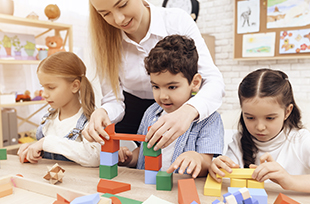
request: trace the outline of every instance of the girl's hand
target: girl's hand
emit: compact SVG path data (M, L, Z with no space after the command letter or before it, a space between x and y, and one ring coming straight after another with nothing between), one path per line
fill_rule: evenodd
M266 153L260 157L260 165L258 166L254 165L250 165L250 168L256 168L252 175L252 178L260 182L262 182L268 179L269 179L276 183L280 185L283 189L288 190L290 189L292 183L293 183L292 179L293 179L291 175L287 173L287 172L280 164L275 161L269 153Z
M203 157L200 153L193 151L189 151L181 154L172 164L169 168L168 167L167 173L172 173L174 170L179 168L179 174L183 174L187 168L186 174L192 174L192 177L195 178L198 176L202 169L202 163L204 162L204 158Z
M221 168L225 170L229 173L233 172L231 168L239 168L239 165L234 163L229 157L225 156L219 156L216 158L212 160L211 166L209 170L209 174L218 182L221 182L221 178L217 178L216 175L217 174L223 177L225 176L225 173L218 168Z
M42 158L41 153L43 149L43 143L45 138L43 138L38 141L32 144L28 147L28 152L26 158L30 163L36 163Z
M98 135L100 135L108 140L109 140L109 136L104 130L105 127L111 124L111 122L108 116L106 111L102 108L97 108L92 114L88 124L87 125L82 132L82 134L89 142L93 142L95 141L101 144L102 145L104 145L104 140Z
M118 165L121 166L128 166L128 164L132 161L133 155L131 151L126 147L120 147L119 151L118 152L118 156L119 160Z
M198 112L195 108L187 104L182 106L178 109L173 112L163 116L155 123L151 127L148 132L146 136L146 142L148 142L148 148L150 148L159 140L159 141L154 148L155 151L163 147L167 147L170 144L176 139L187 131L194 119L199 116ZM162 137L160 140L158 138Z
M17 153L17 154L19 157L20 162L23 163L24 163L26 157L28 152L28 147L33 143L25 143L21 145Z

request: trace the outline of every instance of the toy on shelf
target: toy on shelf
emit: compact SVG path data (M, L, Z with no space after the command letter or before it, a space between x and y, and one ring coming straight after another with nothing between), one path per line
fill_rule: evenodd
M46 6L44 10L45 15L47 16L49 20L53 21L57 20L60 16L60 12L61 14L59 7L55 4L50 4Z
M37 101L44 100L43 96L42 98L42 92L44 91L40 90L36 90L34 93L34 96L36 97L32 98L32 101Z
M48 56L49 56L57 52L64 51L66 50L63 47L63 39L59 36L48 36L50 37L46 37L46 45L48 48Z
M55 184L59 181L60 182L62 182L62 177L63 179L65 170L56 163L53 167L49 168L50 167L46 167L48 168L48 172L46 174L43 178L50 181L51 184Z
M30 91L28 90L27 90L23 93L25 94L18 94L16 97L16 102L31 101Z
M36 13L32 11L31 13L26 16L26 18L30 19L39 20L39 17Z

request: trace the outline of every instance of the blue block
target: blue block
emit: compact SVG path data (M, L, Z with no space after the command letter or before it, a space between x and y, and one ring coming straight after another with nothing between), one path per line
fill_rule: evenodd
M239 203L241 202L242 204L243 199L242 194L238 191L237 191L234 193L233 194L238 204Z
M158 172L158 171L145 170L145 184L152 184L156 185L156 176Z
M69 203L71 204L96 204L100 201L100 197L99 193L94 193L96 194L93 194L85 196L75 198L72 202Z
M267 204L267 200L268 196L265 190L266 189L250 188L246 188L248 189L250 194L253 199L254 197L256 201L257 200L259 204ZM232 193L232 194L239 190L241 188L233 187L228 187L228 192Z
M195 201L194 201L192 202L190 203L192 204L199 204Z
M118 151L117 151L113 153L107 152L100 152L100 165L111 166L112 166L118 163Z
M212 204L217 204L221 202L222 201L220 201L217 199L213 201Z
M226 199L225 198L230 195L231 195L233 194L229 192L223 195L224 200L222 201L225 203L226 203Z

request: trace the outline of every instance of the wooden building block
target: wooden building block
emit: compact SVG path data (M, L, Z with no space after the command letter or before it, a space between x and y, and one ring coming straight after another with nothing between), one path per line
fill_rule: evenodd
M257 200L254 198L250 197L250 198L244 200L243 203L246 204L259 204Z
M88 195L75 198L74 200L69 203L71 204L96 204L100 201L100 197L99 193L94 193L96 194L92 194Z
M244 179L231 178L230 181L230 187L237 187L241 188L243 187L247 187L247 181L248 180Z
M240 191L238 191L232 194L235 198L237 202L238 203L242 203L243 199L244 200L242 195Z
M121 204L123 203L119 200L120 199L114 196L110 197L111 201L112 199L112 204Z
M158 171L161 169L162 165L162 154L161 154L156 157L145 156L145 170L149 170Z
M221 195L221 191L222 183L223 182L219 183L216 181L208 174L204 187L204 195L209 196L213 196L220 197Z
M265 190L266 189L250 188L240 188L228 187L228 192L232 193L232 194L236 192L236 191L240 191L244 197L244 201L245 200L249 197L255 198L258 202L260 204L267 204L268 195L267 194Z
M63 202L65 203L69 203L71 202L67 200L61 196L62 195L57 194L57 201Z
M158 172L159 171L145 170L145 184L154 184L155 186L156 182L156 176Z
M99 168L99 177L102 178L107 179L111 179L117 176L118 174L118 165L116 164L112 166L110 166L100 165Z
M11 184L12 183L5 183L7 184L0 185L0 198L6 196L11 195L13 192L13 188Z
M161 149L160 149L156 151L153 150L155 149L153 149L155 145L149 149L148 147L147 149L147 143L145 142L143 142L143 155L145 156L156 157L160 155L161 153Z
M171 191L173 186L173 175L172 173L168 173L165 171L159 171L156 176L156 190L160 190Z
M248 189L244 187L245 188L242 188L238 190L241 194L243 198L243 200L244 200L251 197Z
M122 203L123 204L142 204L143 202L127 198L120 196L107 193L106 193L101 196L103 197L109 198L112 197L117 197Z
M235 195L230 195L225 198L226 202L223 203L230 204L238 204L234 196Z
M274 204L300 204L300 203L285 195L281 193L279 193L279 194L274 202Z
M0 149L0 160L7 160L7 150L5 149ZM1 113L0 112L0 114L1 114Z
M224 194L223 197L223 202L226 203L226 197L232 195L229 191L228 193Z
M113 153L119 150L120 147L119 140L114 140L110 138L111 139L107 140L105 138L101 138L104 140L105 144L101 146L101 152L108 152Z
M100 180L97 186L97 192L105 193L116 194L122 192L127 191L131 189L131 185L126 183L120 182L109 180L104 179L100 179Z
M113 204L111 199L109 198L104 197L100 197L100 202L99 200L98 204Z
M111 166L112 166L118 163L118 151L112 153L110 152L100 152L100 165Z
M145 140L145 135L131 134L115 133L116 134L112 135L112 139L117 140L124 140L135 141L139 141L144 142Z
M179 204L186 204L191 203L194 201L200 204L200 200L198 194L194 179L190 178L191 179L184 179L178 180L178 200Z
M255 180L248 179L247 182L247 188L259 188L264 189L264 182L259 182Z
M245 168L232 168L232 173L229 173L225 170L223 169L219 169L225 173L225 176L224 177L232 178L236 178L251 179L252 177L252 175L255 169ZM221 176L217 174L217 177L220 178L221 178Z

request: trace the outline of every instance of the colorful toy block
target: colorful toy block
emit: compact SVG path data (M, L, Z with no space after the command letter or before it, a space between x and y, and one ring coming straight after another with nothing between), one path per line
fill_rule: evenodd
M228 193L224 194L223 197L223 202L226 203L226 197L232 195L229 191Z
M109 198L112 200L112 204L122 204L122 203L119 199L119 198L113 196Z
M264 189L264 182L259 182L255 180L249 180L251 179L247 180L247 188L259 188Z
M101 196L103 197L109 198L112 197L116 197L124 204L142 204L143 202L127 198L125 198L121 196L110 194L108 193L106 193Z
M159 171L156 176L156 190L158 190L171 191L173 186L173 177L172 173L168 173L165 171Z
M194 201L190 204L199 204L195 201Z
M243 198L243 200L244 200L251 197L248 189L244 187L245 188L241 188L238 190L241 194Z
M229 204L238 204L234 196L235 195L230 195L225 198L226 202L224 200L224 203Z
M155 186L156 182L156 176L158 172L158 171L145 170L145 184L154 184Z
M105 193L116 194L122 192L127 191L131 189L131 185L126 183L120 182L109 180L104 179L100 179L100 180L97 186L97 192Z
M0 160L7 160L7 149L0 149Z
M204 195L209 196L213 196L220 197L221 195L221 191L222 183L223 182L219 183L213 179L210 175L211 174L208 174L204 187Z
M67 200L61 196L62 195L57 194L57 200L52 204L67 204L71 202Z
M251 197L243 201L244 204L259 204L257 200L254 198Z
M99 193L95 193L95 194L88 195L75 198L70 204L96 204L100 201L100 197Z
M238 191L232 194L235 198L237 202L238 203L242 203L243 199L244 200L242 195L240 191Z
M231 178L230 181L230 187L237 187L241 188L243 187L247 187L247 181L248 180L244 179Z
M145 140L145 135L132 134L116 133L115 130L115 125L114 123L109 125L105 128L105 130L108 134L112 140L127 140L136 141L140 141L144 142Z
M107 140L105 138L101 138L104 140L105 144L101 146L101 151L104 152L108 152L113 153L119 150L120 146L120 144L119 140L114 140L110 138L111 139Z
M156 157L145 156L145 170L149 170L158 171L161 169L162 165L162 154L161 154Z
M225 173L225 176L224 177L232 178L236 178L251 179L252 177L252 175L255 169L245 168L232 168L232 173L228 173L226 170L222 169L219 169ZM219 178L221 178L221 176L217 174L216 176Z
M265 190L264 189L252 188L247 188L251 197L256 199L257 200L259 204L267 204L267 200L268 196ZM228 192L232 193L233 195L236 191L240 190L240 188L228 187ZM244 197L244 200L248 199ZM242 191L241 193L243 193Z
M190 178L192 179L184 179L178 180L178 203L181 204L186 204L191 203L194 201L200 204L200 200L198 194L194 179Z
M274 204L300 204L300 203L285 195L281 193L279 193L279 194L274 202Z
M104 197L100 197L100 202L99 200L98 204L113 204L111 199L109 198Z
M213 201L212 204L222 204L224 203L217 199Z
M12 183L8 183L0 185L0 198L6 196L13 194L13 188L11 184Z
M118 174L118 165L116 164L112 166L110 166L100 165L99 168L99 177L102 178L107 179L111 179L117 176Z
M161 153L161 149L160 149L156 151L153 150L155 149L153 149L155 145L149 149L148 147L147 149L147 143L145 142L143 142L143 155L145 156L156 157L160 155Z
M100 152L100 165L111 166L112 166L118 163L118 151L117 151L113 153L109 152Z

